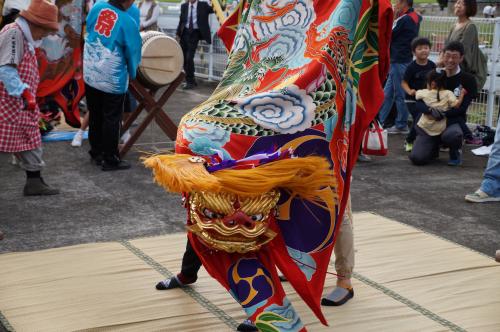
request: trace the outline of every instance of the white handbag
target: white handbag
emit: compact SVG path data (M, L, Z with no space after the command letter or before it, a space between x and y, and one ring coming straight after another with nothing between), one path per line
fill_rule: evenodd
M387 146L388 139L388 135L387 130L383 129L378 120L374 120L370 125L365 133L362 143L362 150L363 154L370 155L385 156L388 152L388 144Z

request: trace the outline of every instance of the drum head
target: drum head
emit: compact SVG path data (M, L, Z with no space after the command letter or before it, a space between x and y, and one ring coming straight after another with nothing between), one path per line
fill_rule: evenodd
M142 59L139 68L139 80L145 80L144 85L162 86L170 83L176 79L182 70L183 66L183 53L181 48L175 39L171 38L160 32L152 31L143 34Z
M158 36L167 36L163 33L158 31L142 31L144 32L140 32L140 33L142 40L142 45L146 44L144 43L146 42L153 37Z

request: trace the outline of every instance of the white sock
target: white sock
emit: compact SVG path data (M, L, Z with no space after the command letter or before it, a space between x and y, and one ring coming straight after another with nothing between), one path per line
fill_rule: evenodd
M332 301L337 302L338 302L344 298L349 294L349 290L348 290L344 288L336 286L334 290L327 295L326 298Z

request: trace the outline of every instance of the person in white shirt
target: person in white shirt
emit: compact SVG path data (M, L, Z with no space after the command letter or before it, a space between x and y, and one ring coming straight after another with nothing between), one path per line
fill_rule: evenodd
M490 17L490 13L491 7L490 5L486 5L483 9L483 15L485 18L489 18Z
M493 18L496 16L496 12L497 8L496 4L493 4L492 2L491 7L489 13L490 17Z
M158 31L158 19L160 12L160 7L155 0L141 0L138 6L140 10L140 31Z

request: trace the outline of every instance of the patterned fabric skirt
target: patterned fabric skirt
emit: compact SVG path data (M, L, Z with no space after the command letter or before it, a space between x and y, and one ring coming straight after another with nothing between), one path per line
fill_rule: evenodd
M6 122L0 121L0 152L4 152L11 153L32 150L41 146L41 135L38 126L23 124L8 123Z

